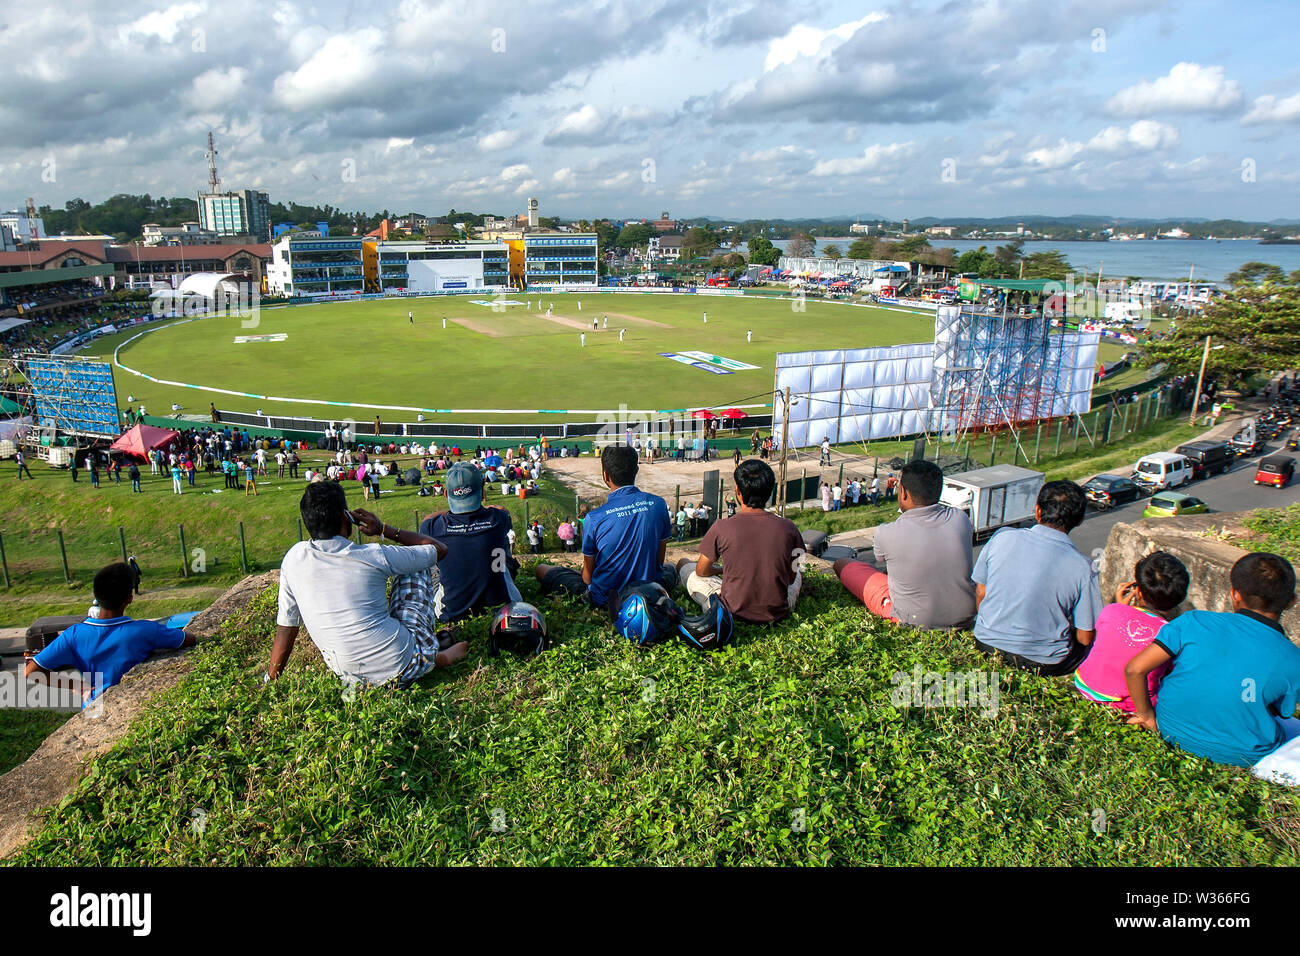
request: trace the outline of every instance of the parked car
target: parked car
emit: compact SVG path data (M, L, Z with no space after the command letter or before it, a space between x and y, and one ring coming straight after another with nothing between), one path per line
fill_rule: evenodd
M1143 492L1138 484L1131 479L1119 475L1103 474L1092 477L1082 485L1087 502L1099 510L1105 510L1115 505L1137 500Z
M1284 487L1289 483L1295 472L1296 459L1290 456L1274 454L1260 460L1254 480L1255 484L1267 484L1279 488Z
M1191 480L1193 475L1193 466L1191 461L1183 455L1170 452L1157 452L1143 457L1135 464L1133 475L1133 479L1151 491L1162 491L1181 486Z
M1152 497L1143 512L1143 518L1166 517L1206 513L1210 510L1205 503L1199 499L1189 495L1177 492L1159 492Z
M1213 474L1227 473L1236 457L1226 441L1207 441L1189 442L1176 448L1177 453L1187 458L1192 466L1194 479L1201 479Z

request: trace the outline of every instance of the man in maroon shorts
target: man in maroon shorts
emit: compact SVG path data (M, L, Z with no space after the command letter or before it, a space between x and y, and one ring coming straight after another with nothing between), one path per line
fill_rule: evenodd
M975 615L974 585L971 580L973 527L966 513L938 503L944 481L941 469L932 462L921 460L908 463L901 469L899 479L899 504L902 514L896 521L876 528L874 540L875 563L886 570L852 558L835 561L834 569L842 584L876 616L920 628L944 628L968 625Z

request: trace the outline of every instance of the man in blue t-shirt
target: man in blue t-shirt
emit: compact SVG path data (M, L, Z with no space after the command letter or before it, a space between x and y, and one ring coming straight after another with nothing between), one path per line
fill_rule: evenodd
M581 573L568 568L542 563L534 570L545 594L560 590L573 595L585 595L594 606L608 609L620 590L630 584L654 580L670 590L676 582L676 568L664 561L667 542L672 533L668 508L663 498L639 490L634 484L638 468L637 450L626 445L608 445L601 453L602 477L610 491L606 503L586 516L582 535L583 569Z
M437 565L434 592L434 610L439 622L450 623L508 602L521 600L513 576L519 565L511 555L509 536L512 526L511 514L500 508L482 506L483 475L473 464L463 462L455 464L448 472L444 483L450 511L429 516L420 524L419 533L443 541L449 552Z
M1294 716L1300 699L1300 649L1289 641L1279 623L1280 615L1295 602L1295 571L1285 558L1258 551L1237 560L1230 573L1233 614L1189 610L1161 628L1154 641L1126 664L1125 679L1134 703L1134 716L1128 721L1158 731L1165 740L1189 752L1222 763L1252 768L1257 776L1300 787L1300 721ZM1173 661L1173 667L1158 686L1158 703L1153 708L1148 691L1148 673Z
M99 609L97 615L67 629L42 651L27 661L25 676L51 681L51 672L72 667L84 677L80 684L58 678L52 683L62 687L79 689L84 699L93 700L106 688L117 684L126 672L149 657L156 650L168 650L195 645L195 638L186 634L184 630L169 628L151 620L135 620L125 616L125 610L133 598L134 575L128 564L116 563L102 568L93 579L93 590Z

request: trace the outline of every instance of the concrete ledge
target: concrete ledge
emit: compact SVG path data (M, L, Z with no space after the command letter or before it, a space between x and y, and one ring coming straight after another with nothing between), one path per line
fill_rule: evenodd
M107 689L100 698L99 717L80 712L54 731L26 761L0 776L0 858L7 857L26 842L38 821L37 812L56 804L71 791L94 758L107 751L126 734L134 720L157 694L174 686L191 670L192 660L187 650L162 653L132 669L119 685ZM194 618L187 630L203 641L214 637L223 621L242 610L268 586L278 586L279 570L249 577L231 587L214 604Z
M1229 578L1231 566L1248 552L1231 544L1231 538L1244 536L1249 533L1241 522L1253 512L1229 512L1176 518L1160 518L1118 523L1112 528L1101 560L1100 585L1103 601L1112 602L1118 585L1132 578L1133 569L1140 557L1157 550L1165 550L1179 558L1187 567L1191 580L1186 608L1225 612L1232 611ZM1300 608L1293 607L1282 616L1281 622L1292 642L1300 646Z

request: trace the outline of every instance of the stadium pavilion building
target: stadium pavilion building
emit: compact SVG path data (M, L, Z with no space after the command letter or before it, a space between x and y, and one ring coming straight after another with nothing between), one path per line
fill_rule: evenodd
M271 262L266 271L268 291L275 295L296 296L342 294L357 294L364 291L363 239L356 237L330 238L317 237L300 238L285 236L273 245Z
M523 236L525 259L525 279L528 287L594 287L598 284L597 239L595 233L528 233Z
M414 294L479 290L502 291L509 286L509 248L505 242L481 242L441 243L420 241L365 242L364 254L367 285L370 291L404 291Z

